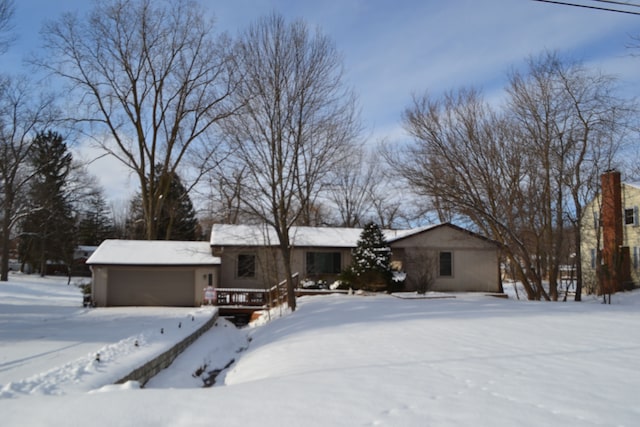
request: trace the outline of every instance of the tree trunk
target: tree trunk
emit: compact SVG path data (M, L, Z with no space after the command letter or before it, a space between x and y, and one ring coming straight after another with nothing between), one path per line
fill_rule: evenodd
M9 203L6 203L3 214L2 235L2 259L0 269L0 281L8 281L9 262L10 242L10 212Z

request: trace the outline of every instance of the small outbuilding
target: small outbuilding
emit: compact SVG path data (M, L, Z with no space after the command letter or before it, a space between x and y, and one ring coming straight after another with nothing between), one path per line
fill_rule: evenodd
M213 256L209 242L163 241L105 240L85 263L91 267L93 277L92 286L92 298L95 305L103 307L108 306L200 306L203 302L203 290L209 286L217 287L220 263L220 258Z

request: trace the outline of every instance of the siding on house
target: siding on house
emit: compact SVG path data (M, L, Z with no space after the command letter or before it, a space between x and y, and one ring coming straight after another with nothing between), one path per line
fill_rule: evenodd
M407 273L407 290L416 290L416 279L426 269L431 269L437 277L431 289L442 291L468 291L501 292L498 263L499 247L495 242L450 224L441 224L410 230L383 230L392 250L392 261ZM214 225L211 236L212 254L221 258L220 286L227 288L268 288L284 280L280 255L271 238L265 240L262 236L270 234L249 226ZM341 270L351 264L351 249L355 247L360 236L361 229L297 227L293 231L291 236L296 236L292 250L292 273L299 273L301 279L334 281L338 275L324 273L310 274L309 268L310 254L325 254L333 260L339 258ZM254 254L256 261L256 271L253 277L240 277L238 270L239 256ZM444 252L451 254L451 275L443 276L438 274L439 265L434 262Z
M217 286L219 282L219 269L220 259L213 256L209 244L205 242L130 241L126 240L107 240L97 249L86 263L91 266L93 275L92 286L92 299L97 306L200 306L203 302L203 291L208 285Z
M461 291L501 292L499 270L498 266L499 250L498 245L494 242L457 227L449 225L443 225L391 242L392 260L400 263L407 274L406 284L407 290L415 290L418 285L417 280L430 270L435 277L431 290L436 291ZM440 254L447 253L451 254L452 268L451 275L439 275Z
M601 208L601 199L599 194L596 198L585 206L581 224L581 252L584 292L589 293L597 293L596 265L598 254L602 249ZM638 210L640 206L640 183L621 183L622 191L622 230L623 235L622 246L629 247L631 272L631 277L634 283L640 283L640 229Z

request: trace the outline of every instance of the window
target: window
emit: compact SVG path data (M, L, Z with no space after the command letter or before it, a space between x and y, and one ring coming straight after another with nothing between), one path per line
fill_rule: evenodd
M639 266L639 261L640 261L639 257L640 255L639 251L640 252L638 247L634 247L633 250L633 268L637 270Z
M251 254L239 254L237 260L237 278L254 278L256 274L255 265L255 255Z
M638 225L638 208L636 207L632 207L634 208L630 208L624 209L624 224L627 225L634 225L634 226Z
M590 265L592 269L595 269L596 267L596 249L590 249Z
M439 276L444 277L451 277L453 272L452 265L452 252L439 252Z
M306 274L309 275L332 274L338 274L342 271L341 264L341 252L306 252Z

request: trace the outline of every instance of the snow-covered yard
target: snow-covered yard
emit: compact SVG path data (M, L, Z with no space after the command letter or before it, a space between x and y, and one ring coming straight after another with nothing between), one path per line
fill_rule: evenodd
M0 283L0 424L4 426L48 425L169 426L218 425L304 426L316 425L463 426L474 425L501 426L634 426L640 422L637 392L640 382L640 292L619 294L609 306L588 297L584 303L551 303L508 300L473 294L434 299L403 299L385 295L370 296L336 295L300 298L298 310L260 326L238 330L222 319L143 390L130 383L122 386L108 385L163 346L168 346L211 316L211 309L124 308L82 309L79 291L59 280L12 276L9 283ZM202 380L191 375L200 367L221 368L234 358L235 363L217 378L216 387L200 388ZM95 353L101 353L101 362L95 362Z

